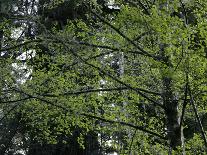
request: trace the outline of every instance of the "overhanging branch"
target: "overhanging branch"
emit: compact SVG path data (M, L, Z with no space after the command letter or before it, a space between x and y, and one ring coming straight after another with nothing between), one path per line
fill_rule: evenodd
M37 39L37 40L33 40L25 41L24 43L18 44L13 46L0 49L0 52L12 50L29 44L31 43L40 42L43 40Z
M38 39L36 40L30 40L23 43L19 44L13 46L0 49L0 52L8 51L13 50L17 48L19 48L27 45L33 43L40 42L43 40ZM12 57L12 59L15 59L23 53L19 52L18 54L16 53L17 54L12 54L12 56L8 54L6 52L4 55L0 56L2 58L11 58Z
M20 100L14 100L4 101L0 101L0 104L13 103L24 101L30 99L30 97L26 97L28 98L18 99Z
M164 140L165 140L167 139L163 136L157 133L147 129L141 126L139 126L125 122L121 121L110 120L102 117L92 115L84 113L79 113L80 116L85 116L83 117L91 118L103 121L104 122L110 123L113 124L119 124L133 128L144 132L160 138ZM25 95L26 95L31 98L39 100L48 104L49 105L54 106L63 110L66 112L71 113L73 113L73 111L61 105L56 105L55 102L52 102L45 99L41 98L37 96L34 96L24 92L24 91L16 89L16 91L17 91Z
M90 63L85 59L80 56L75 52L74 53L73 49L70 49L65 42L66 41L61 40L63 39L61 38L56 37L54 41L59 43L63 44L66 48L67 49L76 57L82 61L82 62L91 67L97 70L101 73L107 76L113 80L117 82L123 86L136 92L143 97L149 101L160 107L164 109L164 106L161 104L157 102L153 99L152 99L143 93L139 90L124 82L113 76L109 73L108 73L100 68L101 67L98 67ZM70 45L69 43L68 45Z
M132 40L127 36L124 34L117 28L103 18L95 12L91 10L91 11L94 15L98 17L99 20L103 22L103 23L107 25L111 28L116 32L127 41L130 43L139 50L142 54L143 55L154 59L155 60L159 60L156 56L152 55L148 52L146 51L138 45Z
M207 142L206 135L201 122L200 118L198 114L197 108L195 104L195 102L193 96L191 92L190 86L188 86L188 90L190 98L190 102L193 108L197 121L198 124L200 128L201 132L204 142L206 149L207 151Z
M141 126L139 126L132 124L121 121L117 121L106 119L105 118L92 115L83 113L81 115L86 117L95 119L100 120L104 122L110 123L113 124L118 124L134 128L135 129L142 131L147 133L158 137L165 140L167 139L163 136L159 135L159 134L145 128Z
M116 51L127 53L137 54L145 56L147 55L142 53L144 52L135 50L129 50L120 48L116 48L111 46L104 45L100 45L87 42L79 41L71 40L66 42L68 43L66 44L73 45L80 45L94 48L98 48L108 50L115 52ZM47 41L51 41L57 43L61 43L57 41L57 36L49 36L51 37L47 37ZM139 37L134 39L140 39L138 38L141 36L137 36ZM157 61L158 59L153 56ZM135 40L132 42L137 41ZM144 32L147 33L149 32ZM56 41L58 42L55 42Z
M127 90L131 90L130 88L126 87L119 87L115 88L108 88L92 89L84 90L76 91L66 92L66 93L55 95L57 94L39 94L39 95L47 97L57 97L62 96L73 95L77 95L89 93L98 92L103 92L118 91ZM162 95L159 93L147 90L140 88L134 88L137 89L139 91L140 91L151 94L156 95Z
M5 115L0 119L0 123L12 112L20 105L25 102L22 102L29 99L30 99L34 98L30 96L29 97L17 100L15 100L4 102L0 102L3 103L17 103L15 105L10 108L12 109L10 109L5 113L7 114L3 114Z
M158 106L159 106L164 109L164 106L161 104L157 102L150 98L139 90L138 90L130 85L125 83L125 82L122 81L117 78L106 72L100 68L88 62L72 50L71 49L71 53L78 58L87 65L92 67L92 68L96 69L101 73L107 76L113 80L126 87L129 89L130 89L136 92L143 97L149 101L153 103Z

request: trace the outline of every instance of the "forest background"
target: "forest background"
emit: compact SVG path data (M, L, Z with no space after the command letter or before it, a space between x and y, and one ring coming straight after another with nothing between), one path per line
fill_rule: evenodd
M206 103L207 95L207 41L206 37L207 31L207 0L116 0L112 1L102 0L0 0L0 7L0 99L0 155L11 155L23 154L32 155L100 155L112 153L133 155L144 154L199 154L207 154L207 142L206 138L207 122L207 107Z

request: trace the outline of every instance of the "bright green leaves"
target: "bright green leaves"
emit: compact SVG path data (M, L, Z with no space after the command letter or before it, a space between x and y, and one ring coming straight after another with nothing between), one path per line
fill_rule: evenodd
M193 138L187 142L186 146L187 154L204 154L204 155L206 154L205 149L203 146L203 144L204 146L203 141L200 135L198 134L194 134Z
M184 86L189 82L193 90L193 94L198 102L199 112L206 112L206 95L203 93L207 90L206 85L207 62L205 55L206 33L206 22L202 11L196 10L197 20L197 24L187 23L184 17L180 17L175 14L180 12L180 4L176 1L171 2L167 5L159 5L166 1L159 1L159 3L155 3L153 7L149 9L150 15L145 14L139 7L121 4L120 11L117 15L111 14L104 17L98 17L94 14L90 20L94 19L94 25L83 20L76 20L68 21L67 25L61 30L56 25L46 33L44 32L41 37L44 42L38 43L34 46L36 54L29 65L33 68L31 74L32 78L18 87L26 93L19 94L14 97L19 98L20 95L32 98L18 110L22 113L25 126L29 134L39 141L45 141L53 144L58 142L58 138L62 135L72 137L77 129L81 129L81 133L76 138L82 148L84 145L84 137L90 131L106 134L109 138L113 137L113 147L121 150L124 155L124 149L131 149L137 154L151 154L155 152L158 154L166 154L166 150L165 143L143 132L134 130L118 123L112 124L113 121L129 123L136 126L140 126L159 134L166 135L166 114L162 108L166 87L163 83L163 79L169 79L172 84L169 88L181 107L184 99L185 91ZM11 68L3 68L7 62L2 59L0 63L4 78L8 81L12 79L9 73ZM54 1L54 8L59 7L65 2L62 1ZM187 108L188 117L194 118L192 112ZM92 119L92 115L102 118L102 120ZM6 22L1 24L4 29L8 24ZM75 6L79 6L79 1L75 5L75 1L71 1ZM189 81L186 80L186 74L188 74ZM103 119L110 120L104 123ZM119 145L117 138L122 142ZM186 5L190 10L192 6ZM91 118L85 117L87 113ZM7 29L9 37L11 33ZM124 134L122 137L117 134ZM53 32L48 34L49 31Z

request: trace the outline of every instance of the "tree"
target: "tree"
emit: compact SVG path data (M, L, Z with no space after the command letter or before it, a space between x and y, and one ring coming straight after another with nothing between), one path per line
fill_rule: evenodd
M145 154L168 154L176 153L191 154L205 154L207 145L205 133L205 121L200 120L206 116L205 94L206 84L206 41L205 37L206 29L205 12L206 8L205 1L199 2L195 0L186 2L178 1L116 1L119 11L106 11L107 2L103 4L92 1L54 1L54 4L44 1L39 2L40 19L34 13L26 20L28 32L37 32L32 35L24 35L23 42L13 38L2 50L9 54L9 66L16 61L16 55L22 55L22 50L34 49L36 54L34 58L25 60L28 68L32 68L31 77L23 83L16 85L16 81L2 88L3 95L11 91L13 101L3 97L2 101L6 103L15 103L20 100L16 113L21 114L21 120L25 129L24 135L28 135L38 143L63 144L63 142L70 143L70 136L74 135L75 127L81 131L77 139L80 145L89 142L84 140L88 133L95 133L97 142L97 135L102 135L99 139L112 141L112 145L109 150L102 140L100 151L115 150L122 154L126 153ZM197 122L199 128L196 127L194 137L189 122ZM22 47L15 55L8 51ZM74 9L68 10L68 6L73 4ZM65 9L70 12L68 16L61 16L66 14ZM11 36L4 36L5 40ZM77 7L82 9L77 11ZM75 16L70 14L75 12ZM53 19L49 23L48 19Z

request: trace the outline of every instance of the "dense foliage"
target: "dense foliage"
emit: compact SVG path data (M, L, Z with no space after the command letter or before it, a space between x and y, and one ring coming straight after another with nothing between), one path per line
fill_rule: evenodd
M207 77L207 42L206 38L207 30L206 7L207 1L191 0L133 0L102 1L98 0L55 0L51 1L47 0L5 0L0 2L1 6L0 13L0 37L1 41L0 68L1 73L0 78L0 154L4 154L53 155L100 155L115 152L122 154L206 154L207 144L206 136L207 124L206 99Z

